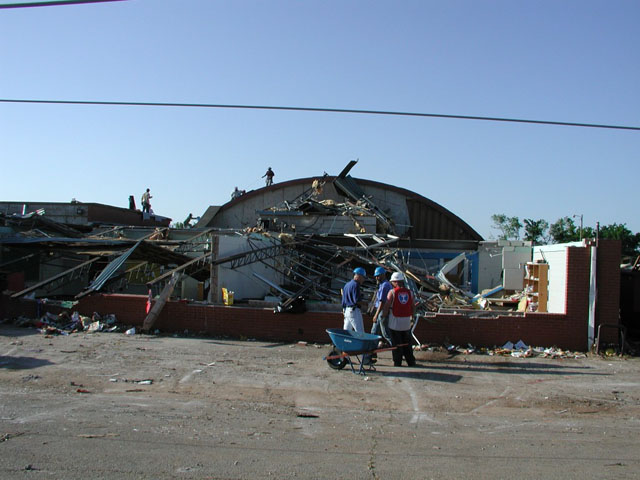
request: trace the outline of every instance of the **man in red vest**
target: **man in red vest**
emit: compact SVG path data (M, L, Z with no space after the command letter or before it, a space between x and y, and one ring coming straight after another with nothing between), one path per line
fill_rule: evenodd
M393 289L389 291L383 310L385 315L389 316L388 325L392 340L392 346L406 344L397 348L392 351L393 361L395 366L401 366L403 356L408 366L414 366L416 362L411 344L411 329L412 319L415 312L415 303L411 291L404 286L405 279L403 273L395 272L390 279Z

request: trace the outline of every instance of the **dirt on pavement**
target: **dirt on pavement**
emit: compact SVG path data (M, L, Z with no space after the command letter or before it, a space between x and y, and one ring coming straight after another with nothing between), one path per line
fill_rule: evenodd
M518 358L470 354L453 356L443 352L419 352L417 367L394 367L389 352L380 353L376 370L363 375L331 369L323 358L330 351L329 338L326 345L283 344L223 339L99 333L48 337L34 330L0 325L0 478L99 478L118 479L199 478L234 479L274 478L363 479L412 478L637 478L640 474L640 358L603 358L592 355L578 359Z

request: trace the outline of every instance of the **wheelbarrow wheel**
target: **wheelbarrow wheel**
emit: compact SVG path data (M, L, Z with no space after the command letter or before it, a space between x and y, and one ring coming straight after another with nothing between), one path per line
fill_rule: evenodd
M341 370L346 366L348 362L345 357L338 357L340 358L327 359L327 363L332 369ZM342 354L337 348L333 348L328 355L328 357L336 356Z

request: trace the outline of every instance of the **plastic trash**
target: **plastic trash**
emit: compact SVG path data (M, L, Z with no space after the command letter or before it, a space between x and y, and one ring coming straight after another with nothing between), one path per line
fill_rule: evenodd
M514 345L515 349L520 350L527 350L529 347L521 340L520 340Z
M99 321L95 321L88 326L86 330L89 333L98 332L102 330L103 326L103 324Z
M126 331L125 332L126 335L135 335L136 333L136 328L134 327L130 329L129 329Z

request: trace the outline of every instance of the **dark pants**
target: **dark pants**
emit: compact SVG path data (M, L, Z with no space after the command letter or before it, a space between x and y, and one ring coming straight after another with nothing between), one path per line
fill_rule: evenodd
M412 366L416 363L411 344L412 343L411 330L401 331L389 329L391 336L393 346L404 344L408 344L406 345L392 350L393 361L395 366L401 366L403 355L408 366Z

